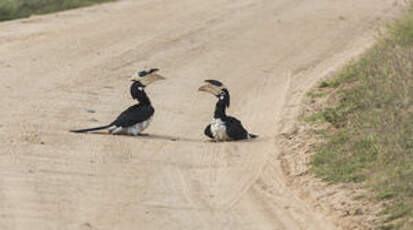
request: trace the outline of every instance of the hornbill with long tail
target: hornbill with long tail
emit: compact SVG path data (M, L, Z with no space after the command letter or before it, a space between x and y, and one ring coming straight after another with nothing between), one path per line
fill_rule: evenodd
M214 118L204 131L204 134L210 138L216 141L231 141L248 139L257 138L258 136L250 133L244 128L239 120L233 117L226 115L226 110L230 105L230 97L229 92L225 86L220 82L216 80L205 80L205 85L202 86L197 90L209 93L217 97L218 101L215 108Z
M71 130L71 132L80 133L107 129L110 134L137 135L140 135L142 131L146 129L149 125L152 117L155 111L144 89L147 86L155 81L164 80L165 78L157 73L159 69L151 69L148 71L142 71L137 73L132 77L131 81L133 82L130 88L130 91L132 98L137 100L138 104L131 106L119 115L116 120L109 124L104 126L94 128L75 130Z

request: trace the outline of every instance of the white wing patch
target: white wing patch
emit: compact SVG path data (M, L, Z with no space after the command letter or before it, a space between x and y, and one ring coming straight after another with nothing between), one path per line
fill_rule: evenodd
M151 117L145 121L141 122L129 127L123 127L113 126L108 128L109 132L112 134L132 135L136 136L143 132L149 125L151 123L152 117Z
M210 130L212 135L216 141L226 141L230 139L227 134L226 129L225 123L220 119L214 119L210 124Z

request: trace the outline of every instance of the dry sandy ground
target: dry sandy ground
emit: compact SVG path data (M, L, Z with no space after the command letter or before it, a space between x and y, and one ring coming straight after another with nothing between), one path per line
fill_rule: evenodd
M289 186L288 178L280 165L277 137L296 118L301 98L312 84L359 53L372 43L371 32L390 17L398 7L394 1L372 0L183 0L178 1L156 0L125 0L120 2L0 24L0 229L108 229L227 229L276 230L297 229L310 230L337 229L334 218L300 197L294 186ZM132 137L91 134L83 135L68 133L68 129L98 126L108 123L132 102L129 95L129 76L137 70L158 66L169 80L148 87L148 92L157 111L153 123L147 131L151 137ZM230 113L241 119L247 128L261 137L258 141L220 144L206 142L202 130L211 119L216 98L196 92L203 79L217 78L228 85L232 99Z

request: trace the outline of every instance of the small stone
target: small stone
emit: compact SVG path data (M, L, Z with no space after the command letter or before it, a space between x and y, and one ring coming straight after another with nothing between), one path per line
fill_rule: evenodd
M350 211L346 210L345 209L343 216L350 216Z
M88 109L87 112L90 113L96 113L96 111L92 109Z
M92 228L92 225L89 223L87 222L83 224L85 227Z
M354 211L354 214L352 215L362 215L363 213L362 209L358 208Z

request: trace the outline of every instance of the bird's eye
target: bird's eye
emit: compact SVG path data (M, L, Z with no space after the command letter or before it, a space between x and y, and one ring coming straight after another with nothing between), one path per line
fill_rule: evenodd
M138 87L138 90L142 91L143 89L143 87Z

